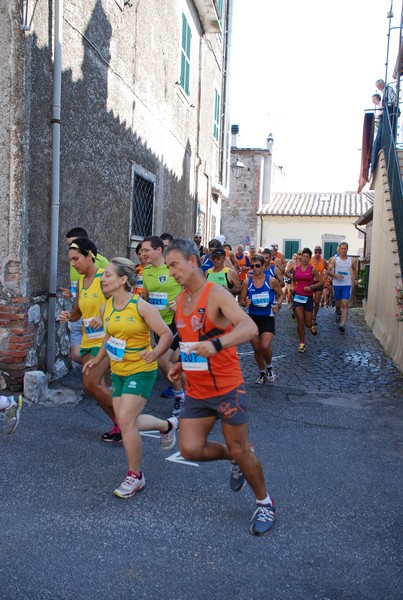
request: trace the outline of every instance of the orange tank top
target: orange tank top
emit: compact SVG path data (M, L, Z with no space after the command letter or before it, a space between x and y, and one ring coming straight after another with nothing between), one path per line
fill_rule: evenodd
M320 261L318 262L315 261L313 257L312 257L310 261L310 265L314 267L319 274L322 274L325 268L325 262L323 258L320 258Z
M222 350L215 355L208 359L196 356L191 350L192 343L203 341L218 337L231 331L233 325L229 324L226 328L219 328L209 318L207 305L209 294L215 284L211 282L207 282L195 308L190 315L183 314L184 290L177 300L177 309L175 315L175 321L180 342L181 359L186 378L186 394L193 398L202 399L215 397L227 393L244 382L240 366L236 347L226 348Z

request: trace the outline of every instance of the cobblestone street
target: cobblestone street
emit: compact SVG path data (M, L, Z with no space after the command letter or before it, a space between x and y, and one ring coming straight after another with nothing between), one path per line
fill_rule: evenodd
M335 321L335 308L320 309L318 316L318 336L313 336L307 329L306 338L306 352L302 354L297 352L298 342L296 321L292 320L289 305L284 304L276 320L276 335L273 342L273 364L279 379L276 383L267 385L287 387L291 390L330 393L339 392L346 394L373 396L387 396L403 394L403 375L385 354L381 345L366 325L363 308L349 309L346 331L343 335L338 332L338 326ZM243 369L247 383L253 384L258 374L251 346L247 344L239 348Z

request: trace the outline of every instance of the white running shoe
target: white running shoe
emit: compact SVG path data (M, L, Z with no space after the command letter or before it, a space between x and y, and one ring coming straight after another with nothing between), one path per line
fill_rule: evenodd
M143 472L140 479L132 475L128 475L119 487L114 490L114 494L118 497L124 499L129 498L135 495L135 493L141 490L145 487L145 478Z
M17 396L9 396L8 398L10 402L9 406L2 411L5 415L7 420L6 425L6 433L11 434L15 432L19 424L20 416L22 405L23 400L21 395Z
M266 373L268 382L275 382L277 379L277 377L274 371L273 367L268 367L267 365L266 369Z
M167 451L171 450L174 446L176 441L176 431L178 430L179 422L177 417L174 416L167 419L168 422L172 424L172 429L166 433L161 433L161 441L163 450Z

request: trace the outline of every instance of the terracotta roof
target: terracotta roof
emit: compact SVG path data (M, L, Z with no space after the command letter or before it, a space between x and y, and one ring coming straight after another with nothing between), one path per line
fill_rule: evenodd
M366 192L358 193L354 192L332 193L327 192L319 193L304 193L278 192L272 194L271 200L270 204L263 205L257 214L260 215L303 216L340 217L359 217L368 211L373 204L374 192Z

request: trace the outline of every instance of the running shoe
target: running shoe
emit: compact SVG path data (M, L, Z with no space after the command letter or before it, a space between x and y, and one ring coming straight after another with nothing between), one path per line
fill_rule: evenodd
M120 498L124 499L129 498L135 495L135 493L141 490L145 487L145 478L143 472L139 478L131 474L127 476L120 486L114 490L114 495Z
M298 352L305 352L306 347L304 343L300 343L298 348Z
M258 504L256 509L251 519L250 533L254 535L264 535L270 532L274 524L275 520L275 508L273 504L265 505Z
M268 367L267 365L266 370L267 382L272 382L276 381L277 377L275 374L273 367Z
M122 436L120 428L117 424L114 424L110 431L105 433L101 435L101 440L108 443L115 442L121 442L122 440Z
M344 334L345 331L345 327L343 326L339 326L339 333Z
M260 373L259 377L255 380L255 383L260 384L258 385L262 384L267 383L268 379L266 374L264 373Z
M168 451L174 447L176 440L176 432L179 426L179 422L177 417L174 416L167 419L167 420L172 426L169 432L165 433L161 433L161 441L163 450Z
M315 319L313 322L314 327L315 326L317 326L317 322Z
M179 395L181 396L175 396L174 399L174 404L171 416L174 417L178 417L181 413L183 408L183 404L185 399L184 395Z
M310 329L312 334L316 336L318 332L317 327L314 325L312 325Z
M246 480L239 466L235 461L231 461L230 480L230 486L232 491L237 492L241 491L246 484Z
M166 398L173 398L174 396L174 391L172 387L173 386L170 386L164 390L161 394L161 397Z
M337 323L340 322L341 318L341 311L337 311L336 309L336 321Z
M17 396L19 397L9 396L10 404L4 411L7 419L6 430L6 434L11 434L15 432L19 424L21 410L22 408L22 395Z

